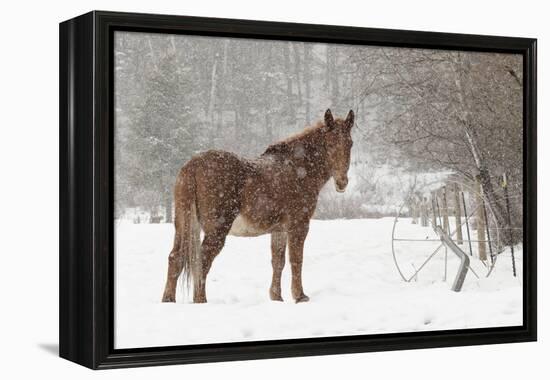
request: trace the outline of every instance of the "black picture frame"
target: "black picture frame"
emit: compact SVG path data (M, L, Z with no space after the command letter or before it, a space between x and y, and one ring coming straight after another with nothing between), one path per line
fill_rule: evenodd
M536 39L408 31L210 18L93 11L60 24L60 91L59 95L60 131L60 340L60 356L93 369L191 363L407 349L535 341L537 336L537 256L536 105ZM301 41L511 53L522 54L524 70L523 116L524 222L523 325L510 327L333 337L130 349L113 349L113 277L113 34L118 30Z

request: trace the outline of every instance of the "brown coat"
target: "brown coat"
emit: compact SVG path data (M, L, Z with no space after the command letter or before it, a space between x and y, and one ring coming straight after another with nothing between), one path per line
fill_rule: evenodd
M163 302L174 302L177 278L183 270L188 282L192 280L194 289L194 302L206 302L206 277L214 258L222 250L227 234L250 237L270 233L272 238L273 279L270 294L273 300L282 300L280 293L280 278L284 263L284 254L287 241L289 246L289 256L292 268L292 293L296 302L307 301L308 297L303 292L301 281L302 251L310 220L315 210L319 192L332 175L335 179L337 190L342 191L346 188L351 146L351 133L354 117L352 110L345 121L340 119L333 120L331 112L327 110L324 123L306 129L299 134L272 145L257 159L244 159L228 152L211 150L194 156L180 171L175 185L176 227L174 247L169 257L168 277ZM200 247L198 243L199 226L204 232L204 238Z

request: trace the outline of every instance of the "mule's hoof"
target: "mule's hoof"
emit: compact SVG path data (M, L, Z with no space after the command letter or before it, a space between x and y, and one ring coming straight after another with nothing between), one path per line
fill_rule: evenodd
M163 303L168 302L172 302L172 303L176 301L175 298L175 296L165 296L167 295L163 296L162 301Z
M271 301L279 301L283 302L283 297L281 297L281 292L275 292L271 290L269 292L269 298L271 298Z
M206 298L203 298L199 299L195 299L193 302L193 303L198 304L207 303L207 302Z
M307 302L309 301L309 297L305 294L301 296L294 301L297 303Z

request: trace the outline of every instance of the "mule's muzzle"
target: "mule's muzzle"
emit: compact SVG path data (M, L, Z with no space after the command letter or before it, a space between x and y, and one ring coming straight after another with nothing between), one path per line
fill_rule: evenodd
M347 177L343 178L335 179L335 183L336 191L340 193L343 193L345 190L347 186L348 182L348 178Z

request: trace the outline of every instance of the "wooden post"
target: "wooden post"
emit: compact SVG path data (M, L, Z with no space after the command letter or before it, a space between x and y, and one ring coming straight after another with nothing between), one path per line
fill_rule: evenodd
M420 211L421 213L421 223L422 227L426 227L429 225L428 220L428 213L427 198L423 196L421 202L421 207Z
M486 246L485 244L486 236L485 217L484 213L485 209L482 194L482 188L480 184L480 180L479 176L476 176L475 186L477 210L476 215L476 225L478 241L478 251L479 259L483 261L487 260Z
M443 229L445 234L450 237L450 231L448 211L447 194L447 190L446 186L442 186L442 211L443 225ZM447 247L445 244L444 250L445 248L444 263L444 276L443 281L447 281L447 276L448 256Z
M508 188L507 177L505 172L503 178L502 185L504 190L507 213L508 233L509 231L510 244L512 264L513 272L513 276L516 277L516 267L514 251L513 239L511 227L511 216L509 199Z
M433 227L434 231L438 224L437 223L436 203L436 193L432 191L431 196L432 196L431 200L432 206L432 229Z
M465 193L461 192L461 196L464 209L465 222L467 234L468 241L469 247L470 256L472 256L473 255L471 242L471 238L469 226L469 220L468 222L469 215L468 213L465 199L464 194Z
M489 249L489 253L492 265L494 262L494 258L492 246L491 241L490 227L487 214L487 210L485 206L484 208L485 224L486 228L487 240L487 244Z
M410 204L412 220L412 224L418 224L419 208L419 202L417 197L413 197L411 200Z
M450 234L449 219L448 209L447 194L447 187L443 185L442 192L443 201L442 210L443 224L443 228L446 234Z
M455 205L454 209L455 217L457 244L461 245L463 244L462 223L462 216L461 218L462 210L461 212L460 192L459 185L455 183L454 190L454 199Z

